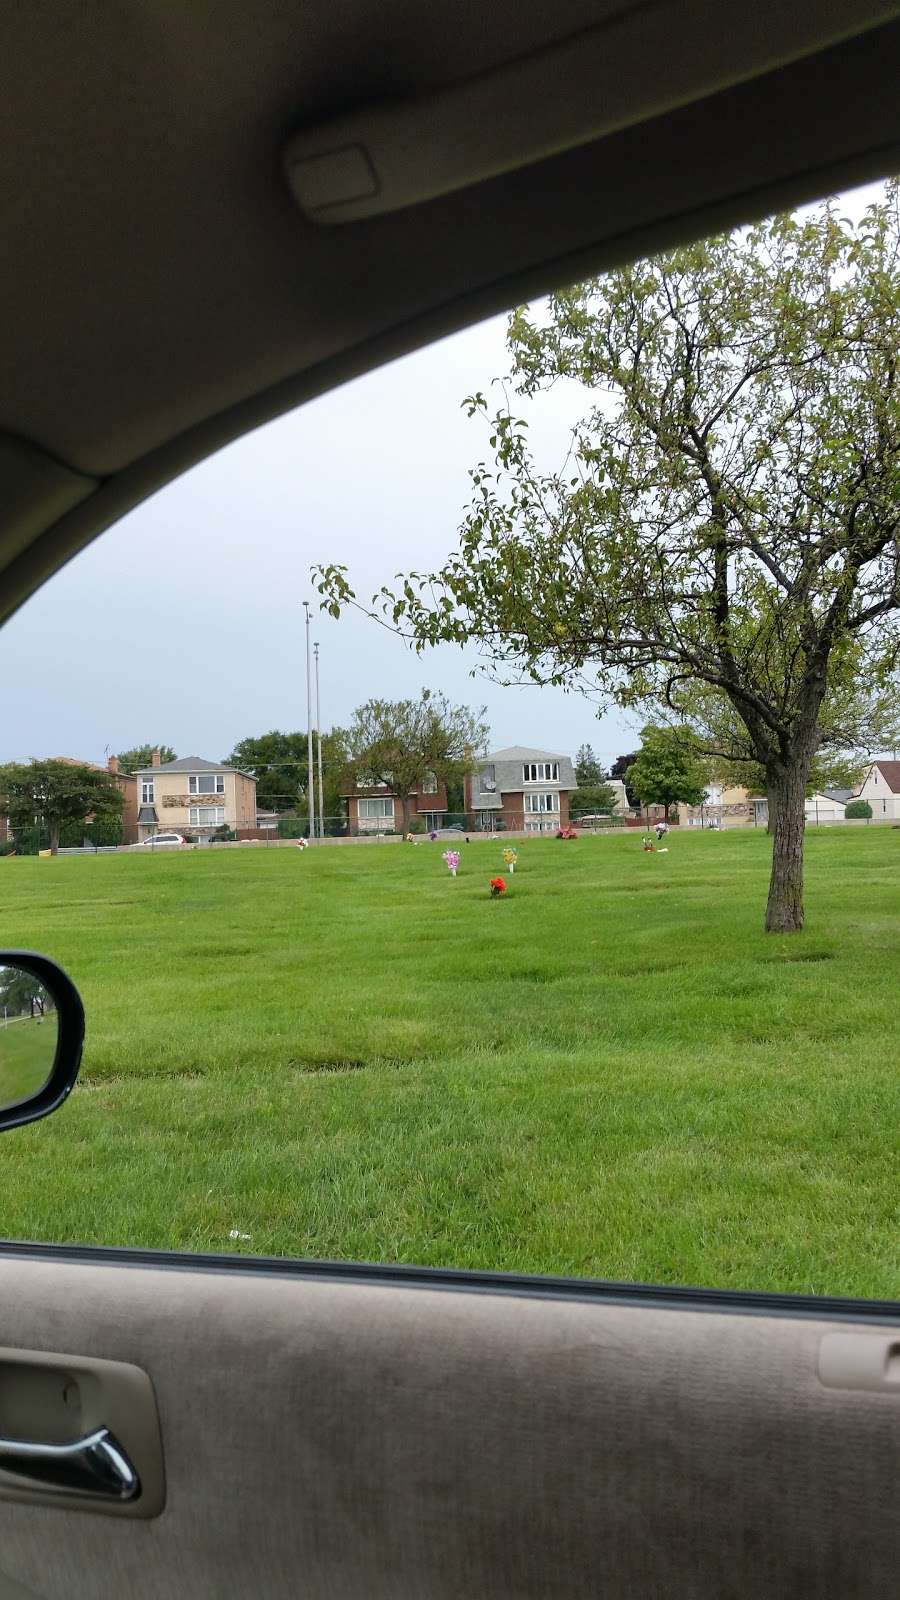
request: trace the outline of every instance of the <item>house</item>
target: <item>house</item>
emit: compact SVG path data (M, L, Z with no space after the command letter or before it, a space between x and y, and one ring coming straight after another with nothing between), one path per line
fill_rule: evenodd
M476 770L468 775L465 782L465 811L473 816L473 828L492 832L499 827L507 831L554 832L569 822L569 796L577 786L572 759L558 753L521 746L512 746L492 753L477 762Z
M714 781L708 785L703 802L696 807L680 803L678 807L678 821L680 826L720 829L724 827L747 826L759 820L759 816L754 817L754 804L746 787Z
M807 824L820 824L844 822L846 804L853 796L853 790L845 788L817 790L805 800L805 817Z
M138 837L138 780L136 775L121 771L117 757L113 755L108 758L106 768L92 762L64 756L51 758L66 764L86 767L93 771L103 773L124 798L124 808L122 813L123 835L125 843L134 843Z
M369 783L363 774L347 772L340 796L346 805L348 830L351 835L394 833L403 829L403 810L398 793L387 783ZM410 829L429 831L440 829L448 806L446 786L438 781L434 774L429 774L420 787L407 795L407 819Z
M900 759L873 761L868 768L863 782L855 792L854 797L867 801L871 807L873 820L900 819Z
M139 769L136 775L138 786L138 833L142 840L161 830L187 832L204 838L224 826L233 830L256 827L256 779L235 768L194 755L161 764L159 752L154 752L150 766Z

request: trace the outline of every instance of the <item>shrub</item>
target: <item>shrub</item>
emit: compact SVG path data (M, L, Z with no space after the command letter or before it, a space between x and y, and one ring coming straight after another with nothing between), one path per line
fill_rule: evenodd
M872 817L872 810L871 806L867 801L860 799L855 799L848 802L845 809L845 817L849 819L858 818L863 818L868 819Z
M116 846L122 844L124 839L124 827L121 817L111 817L103 819L97 819L86 824L84 828L85 837L94 845Z
M303 818L296 816L286 816L279 819L277 825L278 837L286 839L295 839L307 836L308 830L308 822Z

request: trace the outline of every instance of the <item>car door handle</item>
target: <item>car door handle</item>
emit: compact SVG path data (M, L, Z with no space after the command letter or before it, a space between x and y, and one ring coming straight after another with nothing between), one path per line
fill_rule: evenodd
M0 1439L0 1471L15 1477L21 1485L60 1495L88 1496L121 1502L134 1501L141 1493L140 1479L127 1455L107 1427L100 1427L70 1442L59 1444Z

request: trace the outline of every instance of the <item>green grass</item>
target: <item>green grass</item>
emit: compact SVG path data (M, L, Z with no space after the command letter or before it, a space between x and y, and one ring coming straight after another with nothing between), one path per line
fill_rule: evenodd
M44 950L67 967L84 995L89 1028L81 1083L58 1115L0 1139L0 1230L9 1237L442 1264L669 1282L881 1296L900 1296L900 1077L897 1058L900 879L900 832L875 828L809 834L807 931L779 939L761 933L769 848L763 833L674 836L667 855L643 855L636 836L525 841L508 897L492 902L486 880L502 866L499 843L464 846L460 878L449 880L436 843L0 861L4 942Z
M57 1034L57 1020L55 1014L39 1022L28 1018L13 1018L6 1023L0 1022L0 1105L8 1107L32 1095L43 1086L50 1074L56 1050Z

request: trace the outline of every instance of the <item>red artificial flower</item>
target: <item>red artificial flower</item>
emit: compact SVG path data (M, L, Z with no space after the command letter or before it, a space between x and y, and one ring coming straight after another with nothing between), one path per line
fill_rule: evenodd
M490 879L490 889L492 896L496 897L506 892L507 884L502 876L498 876Z

